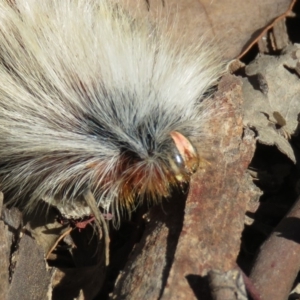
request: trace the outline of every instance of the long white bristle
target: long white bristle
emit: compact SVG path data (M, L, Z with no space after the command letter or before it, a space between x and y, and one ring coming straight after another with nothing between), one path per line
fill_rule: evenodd
M136 174L139 187L129 186L135 196L159 198L163 195L155 188L164 185L169 192L168 182L170 174L167 163L172 146L171 132L176 131L188 138L205 138L202 128L209 114L209 104L202 99L204 94L217 80L221 67L211 46L202 41L187 45L175 42L156 25L145 19L134 19L118 6L102 0L0 0L0 181L2 190L10 195L13 202L26 197L26 206L31 208L41 199L53 199L60 194L63 201L72 201L86 190L91 190L100 206L117 210L119 206L120 191L124 192L129 179Z

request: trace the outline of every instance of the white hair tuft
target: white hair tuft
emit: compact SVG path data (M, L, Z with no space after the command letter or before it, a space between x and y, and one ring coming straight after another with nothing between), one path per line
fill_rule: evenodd
M187 45L173 39L156 25L146 19L132 18L117 5L105 0L0 0L0 182L2 190L14 201L20 200L31 210L41 198L49 202L59 200L62 207L74 203L87 191L91 191L99 206L112 211L118 216L120 208L132 209L135 199L148 199L157 200L170 195L172 188L188 181L197 166L198 155L190 140L205 138L204 125L210 114L210 104L202 96L215 84L220 74L221 66L216 55L203 40Z

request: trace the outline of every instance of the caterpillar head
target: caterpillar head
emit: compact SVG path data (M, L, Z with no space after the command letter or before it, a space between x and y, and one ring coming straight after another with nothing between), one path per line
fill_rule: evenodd
M170 139L165 143L164 151L158 155L149 156L143 159L131 153L125 153L121 158L118 171L119 177L118 179L119 183L118 188L119 192L118 197L118 203L128 210L133 208L138 198L142 200L146 198L148 200L157 201L163 198L170 196L172 189L183 186L189 182L192 174L195 173L199 165L199 159L197 151L189 140L182 134L176 131L170 132Z

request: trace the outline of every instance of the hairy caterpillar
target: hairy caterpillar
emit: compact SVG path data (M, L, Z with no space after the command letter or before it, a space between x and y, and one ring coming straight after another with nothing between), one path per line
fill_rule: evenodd
M67 215L69 206L76 207L92 196L98 205L118 216L123 209L130 211L139 200L148 199L155 201L170 195L172 188L188 182L198 163L198 154L191 141L204 138L203 125L210 114L207 102L202 100L204 93L217 81L221 68L210 48L202 40L188 45L175 41L147 19L132 18L117 5L105 0L0 0L0 182L2 191L14 202L19 201L30 210L42 199L50 203L56 203Z

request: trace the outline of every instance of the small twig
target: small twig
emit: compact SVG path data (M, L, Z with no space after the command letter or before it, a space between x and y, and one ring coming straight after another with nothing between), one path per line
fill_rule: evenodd
M45 260L49 259L50 254L52 253L59 243L61 241L68 235L70 234L73 229L72 227L69 227L64 233L60 235L53 245L46 254Z

